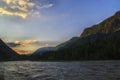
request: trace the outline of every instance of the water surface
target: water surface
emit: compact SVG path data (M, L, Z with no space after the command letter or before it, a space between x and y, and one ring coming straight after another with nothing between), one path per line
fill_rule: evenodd
M120 80L120 61L90 61L72 62L39 62L21 61L18 61L14 62L1 62L0 65L0 80Z

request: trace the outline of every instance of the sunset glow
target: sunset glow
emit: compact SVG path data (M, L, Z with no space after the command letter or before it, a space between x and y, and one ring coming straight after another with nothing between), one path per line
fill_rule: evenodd
M79 36L85 28L94 24L98 24L99 23L108 17L114 14L114 12L118 11L120 8L119 3L120 1L116 0L98 0L100 1L94 0L47 0L0 0L0 38L4 41L13 49L20 54L27 54L31 53L40 48L46 47L55 46L72 38L72 37ZM107 5L105 4L108 3Z

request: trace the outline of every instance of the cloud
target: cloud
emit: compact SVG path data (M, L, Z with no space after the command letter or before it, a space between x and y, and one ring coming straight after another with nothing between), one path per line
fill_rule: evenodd
M39 9L49 8L53 6L53 4L47 4L49 5L37 6L38 10Z
M19 44L17 44L13 42L10 42L6 44L11 47L16 47L21 45Z
M48 0L42 0L44 1L39 0L38 2L35 0L1 0L0 3L0 16L5 16L3 15L11 16L15 16L20 17L24 19L25 19L29 16L32 15L36 15L37 13L37 16L40 16L40 10L43 9L52 7L54 5L52 3L48 3Z
M15 47L24 46L33 45L39 43L41 41L35 40L26 40L18 41L19 40L12 42L8 42L7 45L11 47Z
M17 41L19 40L12 42L7 42L7 45L10 47L19 54L29 54L36 50L36 46L34 45L36 45L41 42L37 40L23 40L19 41L21 40Z
M21 44L19 45L25 46L33 44L36 44L40 42L37 40L24 40L22 41L15 41L16 44Z
M53 42L49 41L45 42L47 41L32 40L17 40L13 42L7 42L7 45L17 52L19 54L28 54L32 53L38 49L41 48L46 47L50 47L51 45L51 47L55 46L58 42Z
M9 11L6 9L0 8L0 16L4 15L17 16L18 16L24 19L27 17L27 14L22 12L13 12Z

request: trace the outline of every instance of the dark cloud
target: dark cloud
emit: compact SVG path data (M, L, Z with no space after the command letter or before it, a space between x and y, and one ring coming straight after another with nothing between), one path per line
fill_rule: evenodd
M21 45L13 42L9 42L9 43L6 44L11 47L16 47Z

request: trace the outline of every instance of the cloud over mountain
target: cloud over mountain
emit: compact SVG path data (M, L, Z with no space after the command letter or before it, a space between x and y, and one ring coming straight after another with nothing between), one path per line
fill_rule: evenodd
M10 47L19 54L28 54L33 53L31 52L35 50L33 49L37 50L35 48L37 47L35 46L41 42L37 40L17 40L13 42L7 42L7 45Z
M11 47L16 47L21 45L13 42L8 42L7 45Z
M10 42L6 43L11 47L26 46L31 45L33 45L39 43L41 41L35 40L24 40L20 41L16 40L18 41Z
M18 40L11 42L6 42L9 47L10 47L18 53L21 54L29 54L37 50L37 49L50 46L50 47L54 46L59 42L53 42L49 41L45 42L47 41L42 41L29 39L27 40Z
M40 42L37 40L24 40L22 41L15 41L16 44L19 44L24 46L34 44L36 44Z

